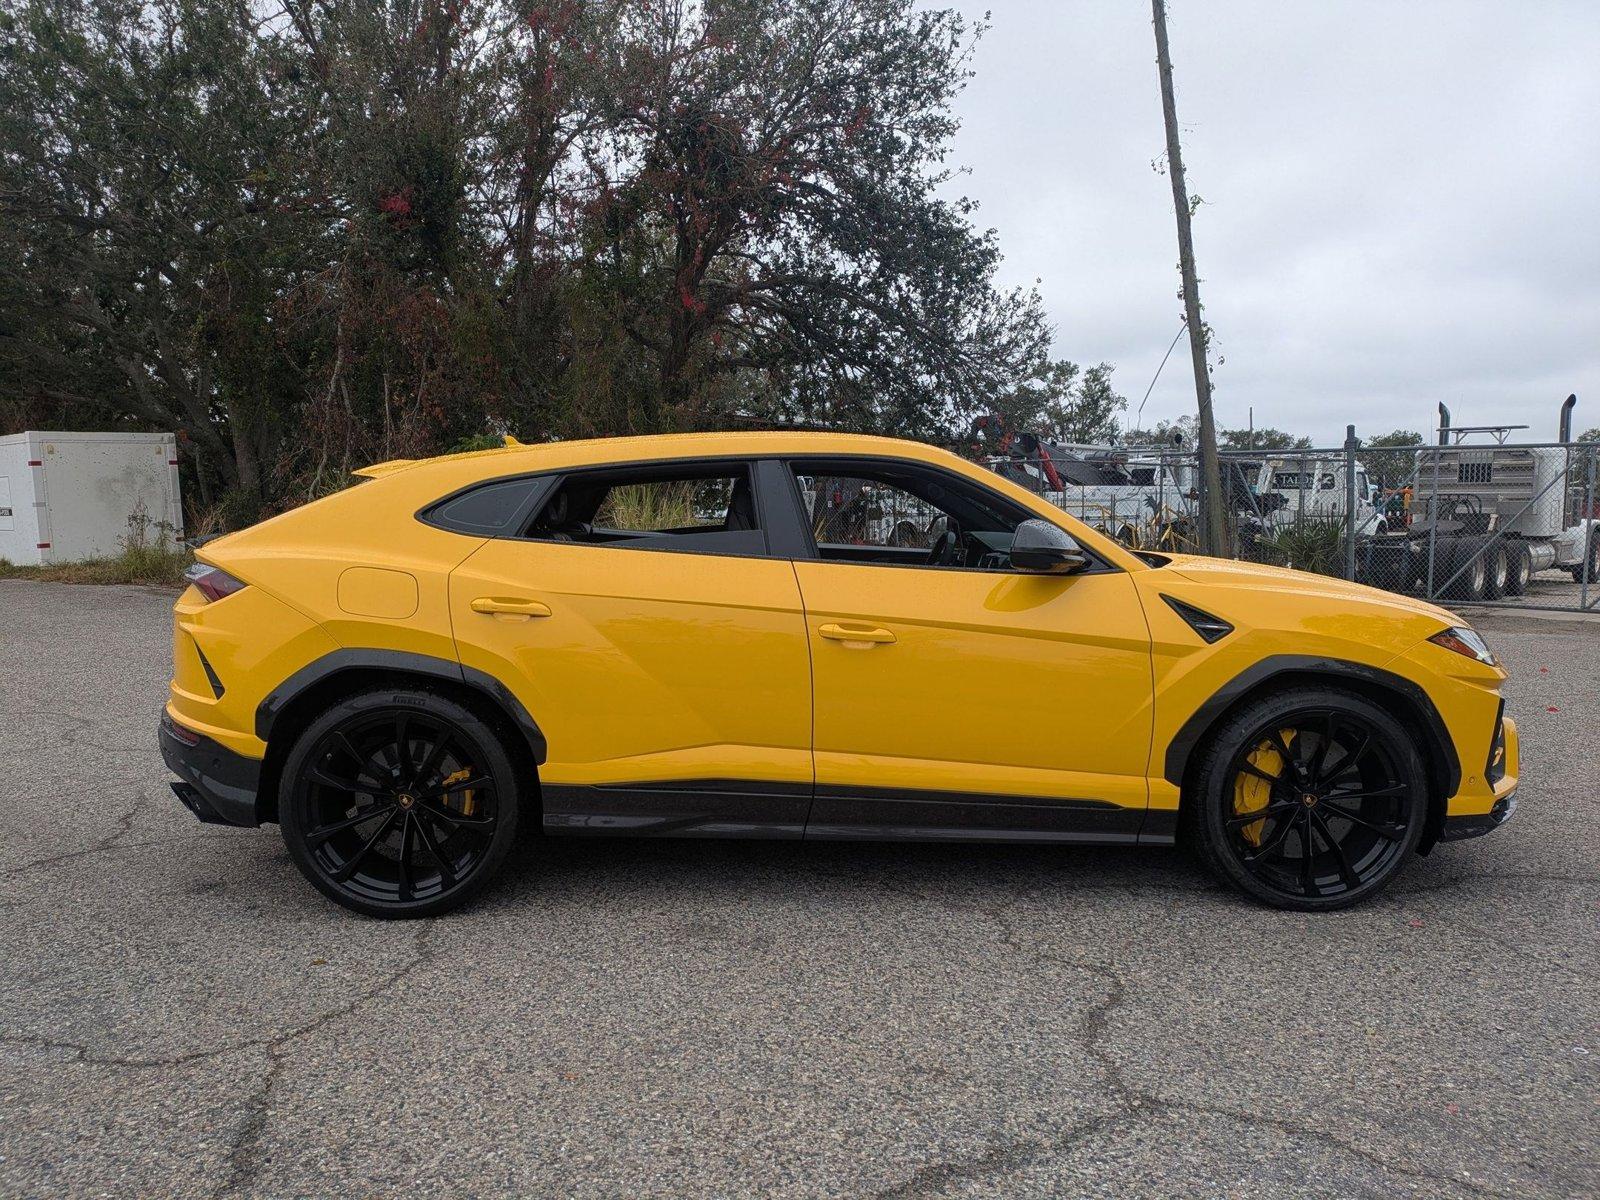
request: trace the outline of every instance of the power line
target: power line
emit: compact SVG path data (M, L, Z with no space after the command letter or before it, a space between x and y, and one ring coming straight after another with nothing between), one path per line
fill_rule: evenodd
M1182 322L1167 351L1159 365L1136 412L1134 425L1135 429L1142 428L1141 421L1143 409L1165 365L1187 327L1187 317Z

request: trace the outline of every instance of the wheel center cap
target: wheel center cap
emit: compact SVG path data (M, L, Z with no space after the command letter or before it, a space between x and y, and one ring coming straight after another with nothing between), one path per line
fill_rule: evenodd
M1304 793L1301 797L1301 801L1304 806L1308 808L1315 807L1318 803L1318 797L1310 793Z
M415 797L408 793L401 793L397 798L398 805L404 809L412 808L416 802Z

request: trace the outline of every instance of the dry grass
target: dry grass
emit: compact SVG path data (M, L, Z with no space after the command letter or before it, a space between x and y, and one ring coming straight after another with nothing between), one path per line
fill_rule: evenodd
M19 579L78 584L135 584L175 587L183 586L183 573L194 561L192 552L174 541L171 527L136 514L130 521L129 533L122 538L122 550L115 556L70 563L39 565L18 565L0 557L0 579Z

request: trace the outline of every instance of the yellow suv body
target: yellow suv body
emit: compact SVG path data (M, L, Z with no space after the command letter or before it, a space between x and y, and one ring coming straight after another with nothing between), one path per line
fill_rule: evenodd
M1183 831L1217 873L1267 902L1309 910L1352 903L1382 886L1410 853L1500 824L1515 804L1517 740L1499 697L1505 672L1459 618L1429 604L1318 576L1214 559L1135 554L1014 484L945 452L904 441L832 434L754 432L570 442L378 465L363 484L208 544L175 612L174 672L161 738L181 798L203 819L246 825L278 820L297 865L332 899L383 916L441 911L477 891L506 858L516 825L537 822L547 833L814 838L955 838L1169 844Z

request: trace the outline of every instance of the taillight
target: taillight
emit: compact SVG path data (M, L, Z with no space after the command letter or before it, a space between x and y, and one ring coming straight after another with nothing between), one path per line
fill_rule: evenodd
M203 563L196 563L185 571L184 576L187 581L198 590L211 602L219 601L245 588L246 584L217 568Z

